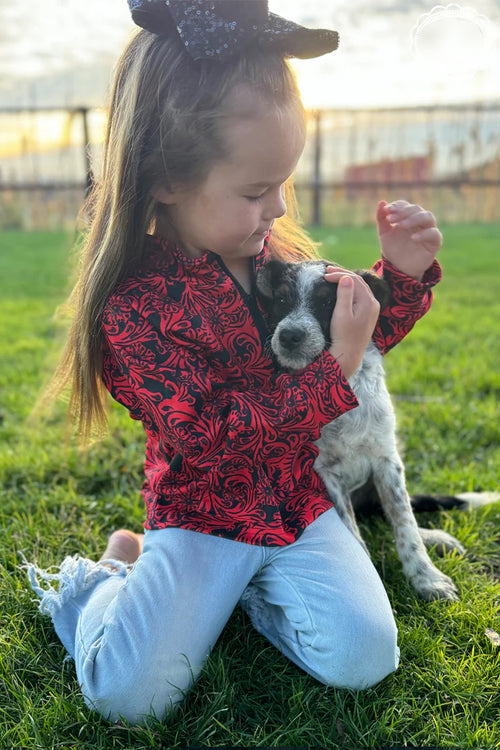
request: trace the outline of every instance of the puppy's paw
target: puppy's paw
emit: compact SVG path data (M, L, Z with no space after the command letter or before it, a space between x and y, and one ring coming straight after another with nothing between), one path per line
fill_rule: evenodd
M432 577L421 575L415 577L411 579L411 583L423 600L430 601L440 599L452 601L458 601L458 590L451 578L436 570Z
M447 553L456 553L462 556L466 552L465 547L454 537L443 530L419 528L419 533L425 545L428 549L433 548L437 555L442 556Z

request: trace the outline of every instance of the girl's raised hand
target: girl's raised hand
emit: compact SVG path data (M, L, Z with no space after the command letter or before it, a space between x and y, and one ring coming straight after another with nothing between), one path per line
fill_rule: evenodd
M379 316L380 306L366 282L358 275L350 271L329 266L325 275L326 280L333 283L338 283L337 298L331 321L330 334L332 343L329 350L340 366L346 378L350 378L360 365L367 346L371 338Z
M430 212L417 205L411 204L404 200L398 200L391 204L384 201L379 202L376 214L379 238L383 257L386 258L402 272L419 281L425 272L432 264L442 244L442 235L437 227L434 215Z

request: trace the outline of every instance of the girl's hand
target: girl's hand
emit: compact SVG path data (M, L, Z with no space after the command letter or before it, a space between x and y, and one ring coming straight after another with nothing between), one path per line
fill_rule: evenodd
M380 311L380 307L371 290L362 278L350 271L332 267L328 267L325 276L326 281L338 283L337 299L330 324L330 335L332 343L329 350L340 366L347 380L356 371L360 364L367 346L372 336Z
M421 207L400 199L390 205L383 201L379 202L376 214L379 238L383 256L397 267L401 271L420 282L425 272L432 264L442 244L442 235L436 225L435 216Z

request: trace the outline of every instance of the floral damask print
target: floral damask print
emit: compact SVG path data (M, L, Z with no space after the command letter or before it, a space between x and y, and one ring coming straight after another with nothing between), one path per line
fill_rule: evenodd
M132 418L142 420L147 438L143 493L147 515L145 525L148 530L175 526L259 545L283 545L293 542L311 522L332 505L323 484L312 467L318 451L314 445L324 425L357 405L356 398L336 361L326 352L295 376L279 370L266 348L267 330L264 314L256 304L249 304L214 252L197 259L186 259L179 250L156 238L149 238L147 260L140 271L122 283L108 301L102 319L105 338L103 380L113 397L130 411ZM374 339L383 353L400 341L430 306L432 284L439 279L438 267L431 269L424 284L413 281L382 260L374 268L388 279L393 292L393 304L381 313ZM256 268L266 261L267 247L256 260Z

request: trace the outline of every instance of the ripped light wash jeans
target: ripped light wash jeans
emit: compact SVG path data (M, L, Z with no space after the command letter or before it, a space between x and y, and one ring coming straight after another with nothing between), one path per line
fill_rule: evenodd
M50 615L59 638L75 662L77 676L87 705L111 721L122 717L137 725L153 715L160 719L181 700L197 678L209 654L235 607L240 603L256 629L302 669L326 685L357 690L373 686L398 667L397 631L389 601L377 572L361 546L341 522L335 509L330 509L309 526L295 543L282 547L260 547L177 528L146 531L143 551L132 568L116 561L114 569L77 556L65 558L56 574L28 566L29 581L41 600L40 612ZM49 582L58 581L58 591ZM40 579L50 585L42 589Z

